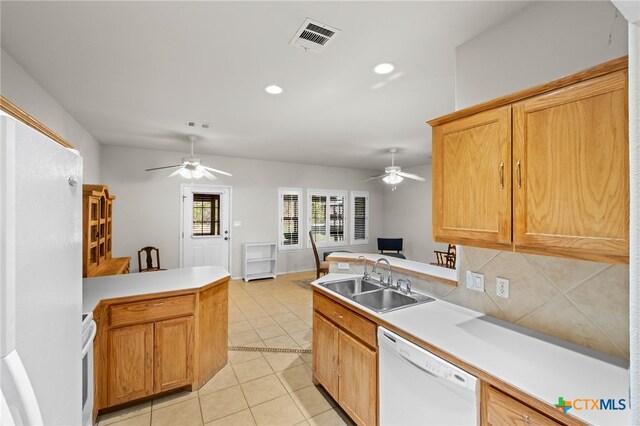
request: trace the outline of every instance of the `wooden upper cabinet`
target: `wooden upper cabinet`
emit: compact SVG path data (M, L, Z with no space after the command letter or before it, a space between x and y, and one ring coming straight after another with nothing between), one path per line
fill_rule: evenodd
M513 212L513 239L516 250L525 251L538 248L560 255L579 252L584 259L628 262L629 209L627 72L619 71L529 99L513 105L513 155L514 169Z
M507 106L464 117L433 128L433 235L435 241L473 245L478 242L487 247L511 245L511 107Z
M615 263L628 263L629 228L628 87L627 57L614 60L563 78L455 112L429 121L433 128L433 237L434 241Z

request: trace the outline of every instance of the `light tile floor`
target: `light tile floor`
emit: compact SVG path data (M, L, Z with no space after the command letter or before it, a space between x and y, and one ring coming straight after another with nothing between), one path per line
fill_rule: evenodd
M184 391L99 417L99 425L127 426L196 425L348 425L353 424L323 389L312 384L312 356L308 354L241 351L230 351L228 364L197 392ZM315 279L315 273L295 273L281 276L274 280L253 281L249 283L232 280L229 286L229 345L236 346L267 347L299 349L312 349L312 294L305 284Z

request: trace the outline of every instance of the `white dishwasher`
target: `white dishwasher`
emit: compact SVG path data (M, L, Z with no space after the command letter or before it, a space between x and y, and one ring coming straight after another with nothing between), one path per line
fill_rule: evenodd
M476 377L406 340L383 327L378 327L379 358L379 389L380 425L390 425L479 425L479 384Z

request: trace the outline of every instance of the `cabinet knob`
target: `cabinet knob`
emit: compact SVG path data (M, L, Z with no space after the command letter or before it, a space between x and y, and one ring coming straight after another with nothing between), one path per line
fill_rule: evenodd
M524 421L528 424L530 423L530 417L528 415L524 414L522 416Z
M73 176L72 176L68 178L68 184L73 187L77 186L78 182L76 178Z

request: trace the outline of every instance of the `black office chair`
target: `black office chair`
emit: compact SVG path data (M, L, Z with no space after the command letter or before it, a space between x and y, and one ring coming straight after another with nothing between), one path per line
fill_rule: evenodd
M381 254L389 256L398 257L396 258L407 259L401 252L403 249L403 238L377 238L378 249Z

